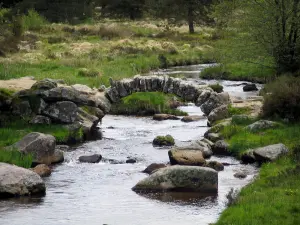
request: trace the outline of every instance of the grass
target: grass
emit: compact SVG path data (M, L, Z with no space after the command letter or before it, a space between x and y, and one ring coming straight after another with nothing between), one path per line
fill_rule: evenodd
M215 79L219 80L221 79L225 80L242 81L247 81L261 83L265 83L270 80L274 79L274 71L271 69L263 67L253 64L238 62L240 63L232 63L224 65L220 65L213 67L209 67L203 70L200 74L200 78L207 79Z
M234 124L226 127L222 131L222 133L228 141L230 150L237 156L246 150L252 148L260 147L273 144L282 143L286 145L291 151L287 156L283 157L272 163L267 163L262 166L259 175L254 182L242 189L242 190L235 202L224 211L218 221L215 225L227 225L232 224L236 225L285 224L300 224L300 171L300 150L299 145L300 123L292 124L283 124L282 126L274 128L251 133L243 129L244 126L253 122L253 120L237 120Z
M66 128L60 125L29 125L27 121L23 120L14 120L14 122L10 122L6 123L0 127L0 147L10 146L11 145L23 138L23 137L29 133L34 132L39 132L53 135L56 139L58 143L66 143L68 140L70 136L74 136L76 134L70 134L69 130Z
M158 113L162 113L171 114L179 116L183 116L187 115L187 113L173 108L172 105L174 101L175 96L170 94L166 94L159 92L141 92L137 93L133 93L133 94L121 99L121 102L112 106L111 112L112 114L131 115L140 115L138 116L152 115Z
M7 151L9 150L1 150L0 148L0 162L2 162L12 164L20 167L29 168L31 167L33 158L32 155L25 155L19 152L20 151L13 150Z
M231 105L229 105L228 111L229 109L229 114L230 116L239 115L250 114L248 113L252 110L250 108L246 107L234 107Z
M209 85L209 87L213 89L215 92L219 93L223 92L223 86L218 83L214 84Z

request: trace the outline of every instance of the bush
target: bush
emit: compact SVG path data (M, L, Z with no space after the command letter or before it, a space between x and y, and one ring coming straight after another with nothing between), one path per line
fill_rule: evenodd
M40 15L39 14L39 13L32 9L28 11L28 14L23 16L24 28L27 30L41 30L47 23L46 19Z
M223 86L218 83L214 84L209 85L209 87L213 89L215 92L219 93L223 92Z
M300 119L300 78L291 76L284 76L279 78L273 82L266 85L264 91L265 92L264 97L265 98L263 106L263 117L278 117L286 119L293 121L299 121Z

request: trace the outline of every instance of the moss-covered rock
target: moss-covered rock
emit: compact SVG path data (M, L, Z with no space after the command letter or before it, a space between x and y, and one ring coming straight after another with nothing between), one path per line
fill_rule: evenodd
M168 135L164 136L157 136L153 141L153 145L156 146L171 146L175 145L175 141L173 137L171 135Z

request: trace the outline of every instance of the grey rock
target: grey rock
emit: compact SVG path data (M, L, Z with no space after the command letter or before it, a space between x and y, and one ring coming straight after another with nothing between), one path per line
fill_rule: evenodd
M242 163L247 164L251 164L256 162L255 155L254 157L253 150L251 149L247 151L243 153L242 152L241 159Z
M43 124L50 125L51 123L51 119L48 117L40 115L38 115L34 117L33 118L29 123L32 124Z
M53 156L52 157L52 161L51 159L52 164L58 164L64 162L64 152L56 148Z
M212 150L214 154L219 155L231 155L231 152L229 151L229 147L228 143L223 140L219 140L212 146Z
M258 89L256 85L257 84L247 84L243 87L243 91L245 92L258 91Z
M207 101L200 106L201 110L207 115L208 115L216 108L222 105L226 105L230 103L230 99L228 94L227 92L216 94L218 93L212 92L210 96Z
M186 122L194 122L199 121L205 119L205 117L203 116L186 116L182 118L181 121Z
M261 163L266 162L270 162L274 161L283 155L287 154L289 150L288 149L285 145L280 143L280 144L271 145L259 148L253 150L253 153L255 157L256 161L260 162Z
M153 116L153 120L161 121L164 120L179 120L181 119L176 116L168 114L156 114Z
M79 161L85 163L99 163L101 161L102 157L100 154L93 154L95 155L85 156L81 156L79 157Z
M149 174L151 174L155 172L160 169L167 167L165 164L161 163L153 163L148 166L147 167L143 172Z
M223 139L221 135L218 133L208 133L206 138L211 141L214 142L219 141L217 140L222 140Z
M45 184L41 178L38 174L30 170L4 163L0 163L0 198L7 198L11 197L20 196L40 194L44 194L46 190Z
M229 116L228 105L222 105L216 108L211 111L208 117L208 120L212 123L217 121L220 120L227 118Z
M173 149L168 151L168 153L171 165L182 165L197 166L201 166L205 164L206 162L201 151L195 150L183 150Z
M43 114L49 117L54 121L61 123L65 123L69 124L73 123L76 119L77 118L77 114L78 108L76 104L70 101L64 101L60 102L57 102L53 104L49 105L43 110Z
M38 81L32 85L31 89L34 90L49 90L57 87L57 83L52 81L48 79L43 79L45 80Z
M18 116L24 117L28 117L32 114L32 110L29 101L25 100L21 101L15 100L13 100L12 105L12 114Z
M268 129L278 126L279 124L275 122L266 120L260 120L256 122L247 126L245 129L249 130L251 132L255 132L259 130Z
M158 191L158 192L165 191L180 191L191 192L212 193L216 193L218 189L218 175L217 171L209 168L190 166L181 166L177 165L160 169L146 178L137 183L131 190L139 192L144 192L151 191L149 192Z
M93 94L96 92L94 91L89 87L86 85L79 84L75 84L75 85L70 86L77 91L83 94Z
M18 142L11 146L11 148L15 148L19 151L25 154L32 154L33 156L33 163L36 164L46 164L48 165L52 163L52 158L55 153L55 148L56 142L55 138L51 135L44 134L42 133L33 132L28 134L24 137Z
M196 101L196 106L200 106L208 100L212 92L211 90L206 89L204 90L203 90Z
M238 172L234 174L234 177L241 179L243 179L247 177L247 174L243 172Z
M206 167L212 168L213 169L217 171L223 171L224 169L224 165L222 163L215 161L210 161L206 163L205 166Z
M37 96L33 96L29 98L30 106L32 110L35 114L41 114L44 109L45 109L47 105L45 101L41 98Z
M134 164L138 161L137 160L133 158L130 158L126 160L126 163L129 164Z

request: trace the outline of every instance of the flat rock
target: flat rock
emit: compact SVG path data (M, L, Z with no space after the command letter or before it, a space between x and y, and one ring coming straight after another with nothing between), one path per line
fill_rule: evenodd
M253 150L253 153L255 157L256 161L261 162L270 162L274 161L280 157L281 156L287 154L289 150L288 149L285 145L280 143L280 144L271 145L259 148Z
M142 192L151 192L174 191L189 192L212 193L216 193L218 189L218 172L210 168L191 166L181 166L177 165L160 169L146 178L137 183L132 189L133 191Z
M153 120L161 121L164 120L180 120L180 118L176 116L168 114L156 114L153 116Z
M30 170L4 163L0 163L0 198L8 198L18 196L32 195L39 194L45 194L46 188L44 183L40 176L36 173Z
M200 166L204 165L206 161L205 160L201 151L193 150L183 150L173 149L168 151L168 153L171 165L183 165L196 166Z
M199 121L205 119L205 117L203 116L186 116L182 118L181 121L186 122L194 122Z
M93 154L95 155L85 156L81 156L79 157L79 161L85 163L99 163L101 161L102 157L100 154Z

